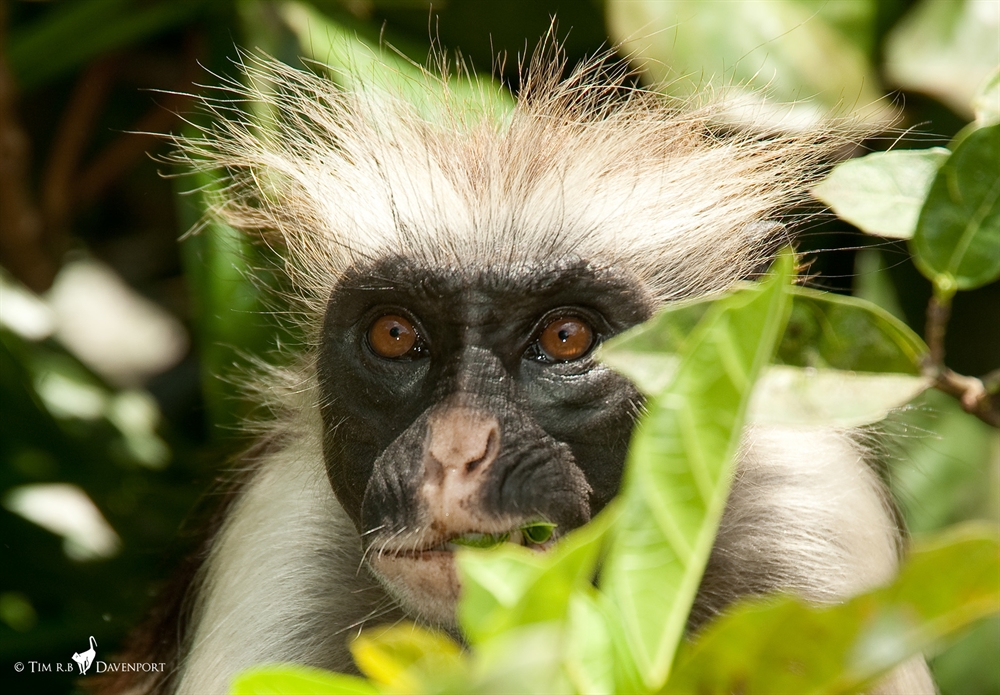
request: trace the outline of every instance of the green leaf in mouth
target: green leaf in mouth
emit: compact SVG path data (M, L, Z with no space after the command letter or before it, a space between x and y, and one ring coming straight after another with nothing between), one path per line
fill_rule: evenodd
M540 544L544 543L550 539L557 524L549 522L535 522L524 526L520 529L527 544Z
M490 549L498 546L508 541L510 532L499 534L490 534L470 533L452 539L448 542L458 545L475 548L486 549Z
M511 540L511 532L494 534L482 533L469 533L450 539L450 544L481 549L492 549ZM521 542L525 545L541 545L550 540L557 524L541 521L526 524L517 530L514 542Z

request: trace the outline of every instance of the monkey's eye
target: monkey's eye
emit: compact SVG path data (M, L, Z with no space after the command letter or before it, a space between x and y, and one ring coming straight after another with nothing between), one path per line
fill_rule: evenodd
M537 344L543 354L553 361L564 362L572 361L580 358L588 353L594 342L594 333L591 327L582 319L575 317L562 317L550 321L543 329L539 335Z
M373 322L368 331L368 343L372 350L381 357L389 359L396 359L415 352L419 352L420 344L419 336L411 321L402 316L394 314L388 314L378 318Z

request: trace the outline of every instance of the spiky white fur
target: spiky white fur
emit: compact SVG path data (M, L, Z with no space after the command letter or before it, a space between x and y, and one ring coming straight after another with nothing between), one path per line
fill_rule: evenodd
M773 248L768 221L802 200L822 161L843 142L836 129L794 134L766 133L753 125L718 135L718 106L669 103L649 92L630 89L596 62L559 81L560 63L542 55L524 76L521 96L510 110L484 99L470 106L429 75L417 86L433 116L392 92L367 89L339 90L328 80L274 64L250 64L244 85L231 84L232 92L259 105L257 123L231 112L226 102L205 102L221 117L210 131L182 143L188 164L228 174L214 213L237 228L260 231L286 248L287 273L314 337L331 289L349 266L397 252L438 268L517 265L570 257L624 268L659 302L718 290L753 271ZM315 372L308 354L291 378L295 389L259 390L281 414L271 432L280 445L262 458L216 538L197 583L194 626L180 666L177 693L198 695L224 692L233 674L252 664L287 660L335 669L349 667L345 641L364 621L394 607L362 566L360 539L330 490L323 464ZM886 581L895 572L900 536L884 489L851 436L834 431L750 430L713 561L723 569L706 590L704 612L713 612L711 589L722 604L751 573L819 600L833 600ZM880 692L934 692L922 660L896 673Z
M521 96L511 109L481 93L478 99L453 95L446 82L430 75L412 88L433 105L432 116L395 93L383 90L340 91L331 81L281 65L254 61L246 68L248 86L231 84L235 96L257 103L264 115L252 124L227 112L226 101L208 103L221 119L202 137L182 140L185 164L228 174L214 213L240 229L262 230L287 249L287 271L313 316L321 316L331 288L349 265L395 251L418 257L437 267L508 265L549 258L577 257L631 269L661 301L717 290L755 269L774 244L768 222L802 200L819 173L817 165L849 140L841 128L830 127L806 133L776 133L761 122L732 127L719 121L724 105L671 102L649 92L623 86L622 77L597 62L580 67L565 81L558 79L562 65L539 59L524 75Z

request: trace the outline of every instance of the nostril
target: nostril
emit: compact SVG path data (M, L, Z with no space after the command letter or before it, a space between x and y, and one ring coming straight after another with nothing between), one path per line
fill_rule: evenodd
M453 408L434 415L428 424L428 440L426 454L431 460L427 462L428 474L439 469L446 477L450 470L464 478L488 467L498 455L500 443L499 423L495 417L481 411L465 408Z
M465 470L466 474L471 474L483 464L489 464L495 459L499 450L499 433L496 427L491 427L487 435L487 440L484 449L483 455L474 460L469 461L466 465Z

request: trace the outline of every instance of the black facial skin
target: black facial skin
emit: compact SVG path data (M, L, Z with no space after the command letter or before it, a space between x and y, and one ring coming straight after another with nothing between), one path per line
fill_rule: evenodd
M574 260L546 266L487 269L425 269L404 258L389 258L348 272L332 293L326 313L318 366L324 426L324 452L328 474L337 497L361 533L378 528L381 535L418 524L417 492L422 478L422 456L428 416L437 406L460 405L487 411L500 421L500 452L482 492L482 509L493 515L538 516L558 524L561 533L583 524L615 495L619 485L629 436L643 399L628 380L592 359L593 350L571 362L553 362L538 349L536 338L548 321L563 316L578 316L592 326L596 344L650 317L653 304L633 279L619 272ZM417 348L404 358L388 359L375 354L366 336L373 321L386 313L408 317L420 336Z

